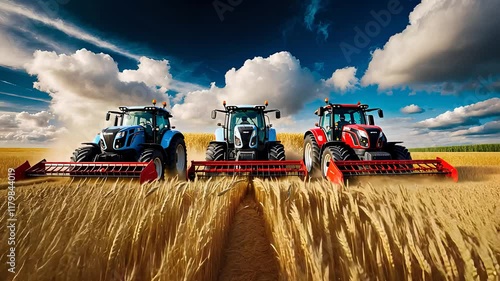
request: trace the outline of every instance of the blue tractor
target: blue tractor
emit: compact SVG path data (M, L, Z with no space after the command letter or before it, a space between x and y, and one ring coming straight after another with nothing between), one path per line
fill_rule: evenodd
M271 112L275 112L275 118L280 119L280 111L276 109L267 110L267 102L263 105L227 106L224 100L224 110L213 110L211 117L215 119L218 111L225 114L225 124L218 124L219 128L215 130L215 140L210 143L206 151L206 160L210 161L233 160L237 161L254 160L274 160L281 161L285 160L285 151L284 147L276 138L276 131L269 122L269 118L266 114Z
M107 122L114 114L114 126L103 129L101 133L97 134L94 140L75 150L71 158L71 162L110 162L120 164L120 167L128 163L133 166L132 162L152 162L158 179L163 179L166 170L168 176L177 176L182 179L186 178L187 157L186 148L183 134L173 128L169 119L173 116L165 108L167 103L163 102L163 108L155 106L157 101L153 100L153 106L119 107L119 111L108 111L106 117Z
M274 112L277 120L282 115L278 109L267 109L268 101L263 105L249 105L227 106L223 101L224 110L214 109L211 115L212 119L216 119L218 111L225 114L224 124L219 123L215 133L215 140L210 142L206 151L206 161L193 161L187 173L189 179L219 176L243 176L265 178L271 178L287 176L297 176L303 178L308 174L303 161L285 160L285 148L277 138L276 131L270 123L268 113Z

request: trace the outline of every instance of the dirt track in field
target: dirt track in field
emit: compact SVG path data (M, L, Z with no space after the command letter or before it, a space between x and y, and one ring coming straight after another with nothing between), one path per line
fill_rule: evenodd
M263 217L255 200L253 194L249 194L241 203L238 208L230 229L227 246L224 252L223 261L218 280L225 281L244 281L257 280L261 281L274 280L278 280L279 272L277 260L268 240L265 229Z

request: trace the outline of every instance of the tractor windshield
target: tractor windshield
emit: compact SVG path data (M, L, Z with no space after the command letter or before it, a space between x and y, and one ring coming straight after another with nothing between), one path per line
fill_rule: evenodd
M238 109L238 111L232 112L228 121L229 123L229 140L232 141L234 133L234 127L237 125L254 125L257 127L259 135L259 139L263 139L265 133L264 131L265 123L262 110L248 109Z
M359 124L363 125L367 124L364 111L362 109L356 108L339 108L334 110L333 119L334 117L333 124L337 125L341 122L343 127L343 125L352 124Z
M147 126L151 127L153 123L153 116L151 112L143 111L131 111L123 115L123 121L122 125L125 126L129 126L140 125L146 128Z

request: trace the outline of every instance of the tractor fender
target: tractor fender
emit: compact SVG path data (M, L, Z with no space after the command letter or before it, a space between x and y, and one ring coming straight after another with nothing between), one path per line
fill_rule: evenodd
M100 141L101 137L101 135L99 132L94 138L92 142L93 143L98 145ZM89 143L84 143L87 144Z
M85 143L80 143L83 145L87 145L92 146L100 150L100 147L98 143L91 142L87 142Z
M184 138L183 134L179 131L175 130L167 130L169 131L165 132L162 138L161 143L161 147L165 150L169 148L170 144L174 138L179 137L183 139L185 139Z
M224 129L222 128L217 128L215 131L215 141L218 142L225 142Z
M277 134L275 129L273 128L269 128L269 139L268 137L269 142L273 142L277 141Z
M326 135L322 128L314 128L312 129L311 129L304 134L304 139L307 135L312 134L317 143L320 148L324 148L323 147L328 140Z

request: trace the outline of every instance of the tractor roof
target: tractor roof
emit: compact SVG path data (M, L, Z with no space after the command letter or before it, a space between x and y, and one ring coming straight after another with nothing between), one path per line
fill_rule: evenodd
M122 111L155 111L162 112L166 113L169 117L172 117L171 113L167 110L165 108L153 106L122 106L118 108Z
M246 109L265 110L266 108L266 106L262 105L230 105L225 108L229 111L233 111L241 109Z
M359 104L330 104L322 107L326 110L330 110L333 108L337 109L340 108L358 109L364 110L368 109L369 106L365 104L361 104L357 103ZM314 113L317 115L319 114L318 110L317 109Z

